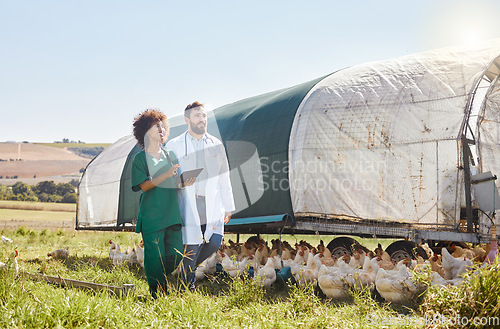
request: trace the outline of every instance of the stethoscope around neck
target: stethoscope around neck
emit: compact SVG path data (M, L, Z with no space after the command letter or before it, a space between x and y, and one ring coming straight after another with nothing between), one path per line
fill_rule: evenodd
M215 149L214 148L215 144L214 140L205 133L204 136L204 141L206 145L206 148L204 149L207 149L211 157L216 157L217 154ZM185 153L183 157L184 160L189 160L188 149L187 142L187 138L188 132L187 130L184 134L185 143ZM212 145L213 146L209 146L208 141L209 139Z

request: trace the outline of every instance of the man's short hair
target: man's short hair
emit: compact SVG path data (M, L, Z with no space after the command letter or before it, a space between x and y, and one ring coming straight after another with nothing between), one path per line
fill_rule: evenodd
M184 116L189 118L190 116L191 110L194 108L202 106L201 107L205 106L200 102L196 101L188 105L187 106L184 113Z

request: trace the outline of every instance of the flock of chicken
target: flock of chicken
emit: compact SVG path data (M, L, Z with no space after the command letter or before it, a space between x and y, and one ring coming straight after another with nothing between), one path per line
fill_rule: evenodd
M139 244L134 246L134 248L128 247L126 251L122 252L119 244L116 244L113 240L109 240L110 247L109 250L109 256L112 261L113 265L119 265L128 263L129 264L138 264L144 268L144 245L142 239Z
M255 236L250 238L244 243L235 243L229 240L228 244L223 243L220 249L196 268L196 279L201 280L222 270L233 278L249 272L256 283L267 289L279 278L292 281L299 285L307 285L318 286L327 297L334 299L348 298L353 290L368 289L372 292L376 290L388 302L401 303L412 299L425 289L426 285L415 279L415 273L430 271L431 285L459 285L463 280L462 275L471 268L474 262L482 262L487 257L487 251L480 247L467 249L452 245L450 254L447 248L442 248L441 255L437 255L425 244L421 245L428 255L427 261L418 255L417 260L404 259L397 263L393 262L388 253L384 251L380 244L373 252L359 245L353 252L352 256L346 255L336 260L322 241L315 247L304 241L300 241L293 248L287 241L273 240L270 249L262 238ZM109 257L114 265L127 264L138 264L144 268L144 246L142 242L132 248L128 247L126 252L122 252L119 245L110 239ZM5 263L0 262L0 270L12 268L17 273L19 268L17 261L18 253L16 249ZM53 250L46 256L65 260L69 255L69 248ZM181 270L180 266L175 273L179 274ZM10 243L6 239L2 239L6 243Z
M425 260L420 256L415 260L405 259L395 264L380 245L373 251L361 247L354 251L352 256L345 255L339 259L334 259L330 251L322 241L315 247L302 240L293 247L286 242L281 243L277 240L272 240L272 247L268 248L264 240L253 237L241 245L230 241L228 245L223 244L219 250L196 269L196 276L198 280L217 271L217 264L221 264L222 268L229 276L234 277L241 275L246 271L253 269L253 279L265 288L269 288L278 278L294 281L299 285L309 285L318 286L328 298L341 299L349 297L352 290L370 289L372 292L376 289L383 298L390 302L401 303L412 299L426 288L414 278L416 272L431 271L432 285L459 285L463 279L461 275L471 268L474 261L482 261L487 254L485 250L479 247L472 249L464 249L458 246L452 246L452 254L444 247L441 255L436 255L426 244L422 245L429 259Z

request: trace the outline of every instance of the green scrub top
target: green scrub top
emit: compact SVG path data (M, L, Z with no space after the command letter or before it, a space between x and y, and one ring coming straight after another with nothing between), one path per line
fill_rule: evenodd
M144 232L145 233L150 233L178 224L183 225L178 202L175 184L176 177L170 177L157 186L141 194L139 209L135 230L136 233ZM140 184L152 178L149 175L145 151L141 151L135 155L132 165L131 182L132 190L136 192L141 191ZM156 172L155 177L169 170L172 165L169 161L161 161L165 164ZM175 164L177 159L172 151L168 151L170 157Z

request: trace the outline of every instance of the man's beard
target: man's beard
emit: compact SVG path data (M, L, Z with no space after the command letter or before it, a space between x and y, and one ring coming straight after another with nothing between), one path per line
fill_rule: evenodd
M197 124L191 124L191 128L194 133L198 135L202 135L206 133L206 125L204 125L201 127Z

